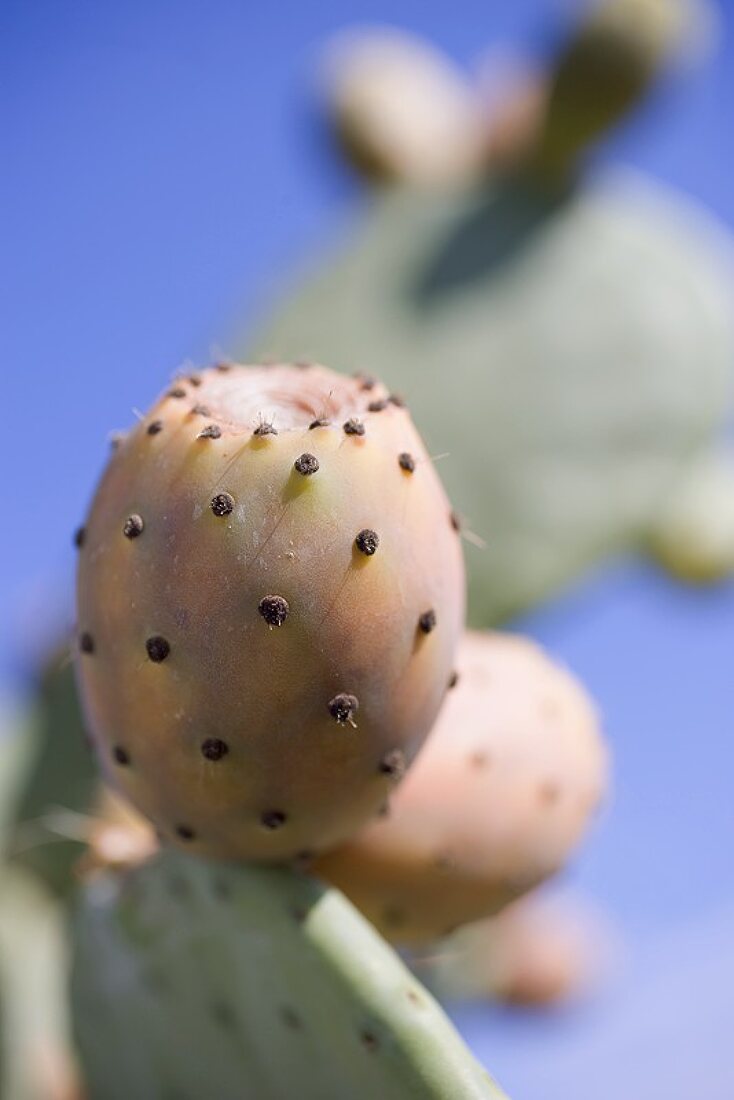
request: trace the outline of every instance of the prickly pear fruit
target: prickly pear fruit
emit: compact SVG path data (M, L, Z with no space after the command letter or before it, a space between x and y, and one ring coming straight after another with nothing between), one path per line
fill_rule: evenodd
M427 735L446 691L464 615L464 564L448 501L403 402L369 377L346 378L317 365L222 366L177 380L114 453L96 495L81 541L78 575L78 676L88 721L106 777L151 819L165 838L200 855L279 861L340 842L377 811Z
M460 646L457 663L458 680L417 763L394 795L387 816L368 824L352 841L314 861L313 871L343 890L389 939L406 945L440 938L456 927L489 916L559 869L579 840L605 786L606 760L592 703L572 676L551 662L536 645L519 638L468 633Z
M435 1001L341 895L290 869L220 864L166 852L133 871L96 880L85 890L75 922L72 991L77 1038L90 1095L108 1100L158 1100L163 1097L215 1097L219 1100L376 1100L500 1100L501 1093L469 1053Z
M468 79L446 56L419 37L393 27L373 27L340 32L328 46L323 59L328 106L336 134L350 160L366 176L379 182L406 182L424 185L455 184L475 177L483 158L485 142L481 106Z
M690 582L711 583L734 572L734 460L729 447L719 447L699 456L662 501L649 537L649 550L672 574Z
M434 946L425 961L416 963L416 970L440 996L456 999L489 999L519 1006L553 1007L588 995L604 976L608 966L612 941L609 930L596 912L575 898L549 897L535 891L514 902L493 917L466 926L439 946Z

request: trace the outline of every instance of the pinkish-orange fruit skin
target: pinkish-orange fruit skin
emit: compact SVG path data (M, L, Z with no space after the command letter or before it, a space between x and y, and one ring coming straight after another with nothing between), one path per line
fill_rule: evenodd
M463 999L490 999L513 1005L552 1008L588 995L605 977L613 960L614 941L607 923L581 899L532 891L509 905L495 916L466 926L440 945L432 946L429 956L416 964L441 995Z
M313 871L341 889L392 942L415 945L440 938L459 926L491 915L562 867L581 836L606 787L606 757L594 708L577 681L530 642L506 635L467 633L458 649L457 668L459 677L416 764L392 798L388 815L369 823L351 842L315 860Z
M339 843L377 812L397 780L379 766L390 752L409 765L430 729L443 699L464 617L464 575L461 549L443 489L405 408L388 400L384 388L316 365L214 368L175 382L112 455L88 516L78 569L78 677L87 717L105 776L170 840L199 855L277 861ZM327 705L339 693L356 696L360 707L343 723L334 719ZM288 603L283 624L270 626L258 606L269 595ZM354 540L365 529L380 536L375 553L361 553ZM151 660L145 642L165 638L163 660ZM418 620L430 608L438 625L427 635L418 630ZM397 461L404 451L416 457L416 469L408 474ZM216 515L210 502L224 493L232 499ZM343 423L357 417L364 434L344 431ZM302 454L317 458L318 470L310 462L294 465Z

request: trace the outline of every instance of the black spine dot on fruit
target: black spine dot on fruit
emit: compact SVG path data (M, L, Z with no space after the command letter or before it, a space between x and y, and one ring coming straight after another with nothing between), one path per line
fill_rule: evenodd
M377 381L373 376L365 374L361 372L356 372L353 376L355 380L360 383L360 388L365 391L369 391L373 389L377 383Z
M229 752L229 748L226 742L218 738L208 738L201 743L201 753L208 761L219 761Z
M200 415L206 417L212 416L211 415L210 409L206 406L202 404L197 404L192 407L190 411L192 415Z
M418 621L418 627L421 632L426 635L432 632L435 628L437 623L437 619L435 611L433 609L429 609L421 614Z
M311 368L315 365L313 361L309 360L297 360L292 363L294 367L300 370L306 370Z
M395 406L401 408L406 408L406 403L404 399L401 395L397 394L390 394L388 397L388 401Z
M121 766L128 766L130 763L130 756L127 750L121 746L115 746L113 750L113 757L116 763Z
M110 446L113 451L117 450L125 440L126 436L124 432L112 432L109 438Z
M381 774L396 778L400 778L405 774L406 768L406 762L404 753L398 749L394 749L385 754L379 762L378 769Z
M456 687L459 679L459 673L454 670L450 675L447 685L448 689L452 689Z
M126 518L123 525L123 533L126 538L132 540L140 536L144 529L144 522L141 516L137 513L133 513Z
M252 434L257 437L264 437L270 435L278 436L278 432L272 423L267 421L264 421L255 428Z
M200 431L197 438L202 439L217 439L221 437L221 428L215 424L210 424Z
M416 462L412 455L406 452L401 452L398 457L398 462L401 469L408 473L414 473L416 466Z
M309 430L313 430L317 428L330 426L331 421L328 418L323 417L317 418L311 421L309 425Z
M346 435L360 436L364 436L365 432L364 424L357 418L349 418L343 425L343 429Z
M86 533L85 527L81 526L75 532L73 537L73 541L74 545L77 549L81 549L84 544Z
M551 780L543 782L539 789L539 796L542 803L546 805L552 805L557 802L560 796L560 788L558 784Z
M189 825L178 825L176 828L176 833L180 839L187 841L191 841L195 839L195 832Z
M93 638L90 633L85 631L80 634L79 641L79 647L82 653L89 655L95 652L95 646Z
M221 361L214 364L216 370L222 373L226 373L232 369L232 364L225 362Z
M388 407L388 403L386 399L379 399L368 402L367 411L374 413L384 411Z
M374 555L379 546L379 536L373 529L363 529L357 535L355 539L355 544L358 550L363 554L367 556Z
M461 523L459 515L453 510L450 514L450 522L452 527L455 532L460 532L461 528Z
M269 810L263 812L260 817L261 824L266 828L270 830L275 830L280 828L286 823L287 817L283 811L279 810Z
M193 386L198 388L201 384L201 379L200 375L195 373L188 375L188 382Z
M186 391L183 387L179 386L174 386L168 393L169 397L177 399L181 399L186 397Z
M150 435L155 435L162 431L163 427L162 420L156 419L149 424L147 428L147 433Z
M359 702L355 695L348 693L338 693L328 702L328 710L334 720L341 724L345 724L352 721L353 716L359 708Z
M157 635L147 638L145 645L147 653L150 660L155 663L159 663L165 660L170 654L170 645L166 638Z
M300 474L304 476L311 476L319 470L319 461L315 456L309 453L303 453L294 461L294 469Z
M290 610L288 602L284 597L270 594L262 598L258 606L259 613L270 627L280 627L285 622Z
M233 497L228 492L223 492L214 496L210 503L211 509L215 516L222 517L231 514L234 508L235 502Z

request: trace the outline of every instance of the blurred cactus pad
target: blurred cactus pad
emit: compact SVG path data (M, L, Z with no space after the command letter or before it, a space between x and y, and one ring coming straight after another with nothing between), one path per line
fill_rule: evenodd
M3 749L10 764L10 754L17 745L16 756L22 753L23 768L16 767L12 781L5 779L7 790L0 790L0 803L5 813L4 856L12 864L23 867L38 877L55 893L66 893L72 885L71 868L84 850L84 827L97 782L97 770L85 739L84 724L70 660L65 647L52 655L45 665L38 683L36 696L19 732L6 739Z
M349 1098L356 1100L501 1100L502 1093L470 1055L437 1004L343 897L296 872L203 862L171 851L121 877L101 877L91 884L77 911L72 985L77 1035L91 1098L153 1100L164 1097L257 1100Z
M734 347L731 307L734 284L724 231L704 212L633 171L584 170L584 150L636 103L682 34L681 24L656 17L681 9L644 0L608 0L579 27L548 74L533 123L517 145L514 163L487 164L478 176L452 188L402 183L376 189L348 240L306 277L269 317L251 341L255 354L314 358L347 370L373 369L407 399L432 455L445 455L439 467L453 501L479 546L469 546L470 618L477 626L494 623L564 587L582 571L609 554L648 547L679 574L705 580L726 573L734 564L734 480L727 456L712 453L726 420Z

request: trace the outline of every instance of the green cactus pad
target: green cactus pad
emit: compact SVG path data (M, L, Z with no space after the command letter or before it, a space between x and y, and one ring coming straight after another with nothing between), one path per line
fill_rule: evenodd
M84 737L84 726L72 668L67 660L57 655L44 670L37 697L20 732L15 736L24 760L22 774L15 779L12 803L7 812L6 853L11 862L28 870L40 878L55 893L65 893L72 884L71 869L83 850L83 815L88 814L97 780L97 769Z
M50 1095L47 1088L50 1075L58 1086L71 1075L68 1010L65 987L67 951L62 907L49 891L32 875L21 869L0 864L0 1096L9 1100L33 1100Z
M78 1043L92 1100L173 1100L215 1097L219 1100L375 1100L498 1100L503 1094L473 1059L436 1003L342 895L297 872L204 862L169 851L122 877L103 876L90 884L75 920L72 989Z
M4 854L8 841L8 835L17 812L34 749L33 737L27 733L25 719L15 706L0 704L0 854Z

